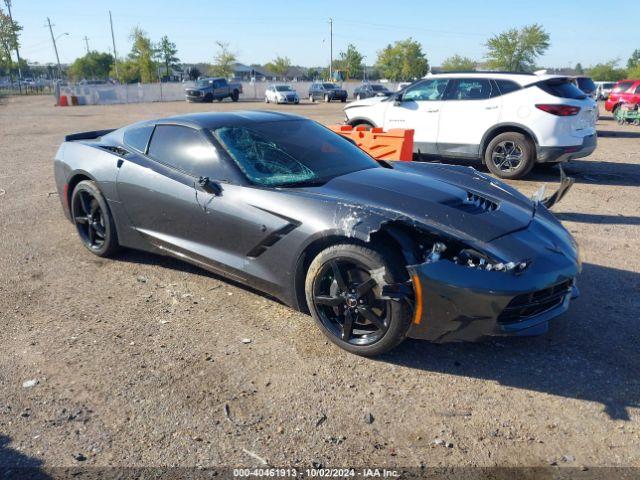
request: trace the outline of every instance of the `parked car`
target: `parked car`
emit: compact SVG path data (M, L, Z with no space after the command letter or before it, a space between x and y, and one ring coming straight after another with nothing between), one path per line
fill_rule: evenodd
M313 82L309 89L309 100L312 102L316 100L322 100L325 102L329 102L333 100L339 100L344 103L347 99L347 91L339 87L337 84L329 82Z
M640 103L640 80L632 80L622 80L616 83L605 103L605 110L611 112L616 116L617 111L620 106L625 103Z
M577 87L588 96L596 100L596 93L597 87L593 80L589 77L585 76L575 76L574 80Z
M414 129L414 151L419 154L478 159L482 159L492 173L502 178L520 178L526 175L536 163L560 162L589 155L595 150L597 142L595 127L597 105L595 101L584 94L567 77L546 75L494 73L432 74L385 99L372 98L354 102L345 108L347 124L373 127Z
M194 87L189 87L185 89L185 94L187 102L211 102L214 100L221 101L226 98L231 98L232 101L237 102L242 91L242 85L239 83L230 83L224 78L201 78L196 81Z
M363 84L355 88L353 95L355 99L359 100L372 97L378 96L383 97L387 97L393 93L384 86L380 84L363 83Z
M596 100L606 100L609 96L616 83L617 82L608 82L596 81L595 83L597 88L596 91Z
M268 103L272 102L277 104L282 103L289 103L298 104L300 100L297 92L289 85L271 85L266 88L265 94L265 102Z
M532 200L500 181L465 167L414 162L377 162L345 138L308 119L279 112L242 112L189 114L141 122L115 130L95 131L68 135L54 158L54 176L62 208L85 248L94 255L108 258L124 247L161 254L186 261L273 296L295 309L310 312L322 332L334 343L352 353L371 356L387 352L408 337L439 342L477 340L487 336L516 336L544 334L550 321L568 310L578 291L574 280L581 268L578 246L571 235L548 209L557 194L543 200ZM203 327L211 337L228 326L214 318ZM77 264L78 280L89 284L91 272Z

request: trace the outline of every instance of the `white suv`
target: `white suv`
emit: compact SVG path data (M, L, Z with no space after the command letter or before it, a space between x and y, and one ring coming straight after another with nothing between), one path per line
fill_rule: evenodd
M414 151L419 154L449 157L482 159L492 173L502 178L520 178L526 175L536 163L550 163L588 156L595 150L597 143L595 125L597 107L595 102L576 87L569 78L560 76L487 72L483 73L456 73L429 75L385 99L372 98L351 103L345 109L346 123L355 126L414 129Z

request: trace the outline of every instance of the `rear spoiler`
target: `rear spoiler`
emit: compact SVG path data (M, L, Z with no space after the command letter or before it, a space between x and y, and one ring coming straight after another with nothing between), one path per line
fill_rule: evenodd
M93 140L108 134L116 130L114 129L105 129L107 130L102 130L82 132L69 135L65 136L65 142L71 142L81 140Z

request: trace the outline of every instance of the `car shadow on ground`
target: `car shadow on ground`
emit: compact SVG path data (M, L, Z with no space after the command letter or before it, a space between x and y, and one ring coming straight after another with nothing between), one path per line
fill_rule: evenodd
M598 130L597 134L599 138L600 137L608 137L631 138L640 138L640 128L634 127L638 131L631 131L609 130Z
M640 217L636 216L613 215L607 214L602 215L600 214L596 214L573 212L559 212L553 211L554 215L560 220L565 221L583 223L601 224L622 225L640 225Z
M588 184L614 186L640 186L640 164L630 163L584 160L573 160L567 163L563 163L562 166L567 176L574 178L577 184ZM539 182L560 183L560 172L557 165L537 165L526 177L517 181L524 182ZM478 160L454 159L446 159L438 157L431 157L425 162L466 166L470 166L478 170L488 173L486 166Z
M41 460L27 455L9 447L12 438L4 435L0 435L0 478L10 480L16 479L47 480L52 478L42 469L43 463Z
M378 360L420 370L468 377L498 382L500 385L599 403L611 419L630 420L628 408L640 408L640 366L638 348L640 341L638 314L640 310L640 274L591 264L585 264L579 282L582 295L572 305L568 313L555 320L548 334L536 337L496 338L477 343L433 344L424 341L408 340Z
M157 266L196 275L210 278L245 290L249 292L275 302L283 304L280 300L268 294L253 288L239 281L233 280L182 260L171 257L153 253L129 249L123 249L116 255L111 260L137 264Z

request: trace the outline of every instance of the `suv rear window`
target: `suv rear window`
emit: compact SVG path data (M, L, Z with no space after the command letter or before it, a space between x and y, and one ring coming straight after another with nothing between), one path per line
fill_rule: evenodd
M597 87L596 86L592 79L588 77L578 77L577 80L578 87L584 92L586 93L590 93L595 91Z
M613 92L617 93L621 93L624 92L630 88L633 84L633 82L620 82L613 88Z
M567 78L561 78L557 79L551 79L540 82L535 85L550 95L562 98L575 99L582 99L586 98L585 93L581 90Z
M504 95L520 89L522 87L517 83L511 80L499 79L495 79L495 81L501 94Z

